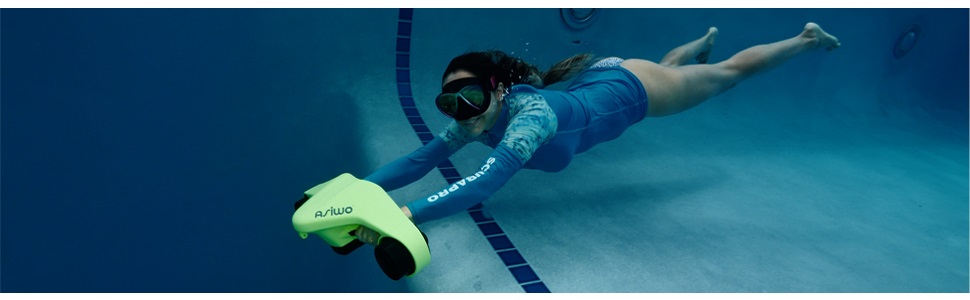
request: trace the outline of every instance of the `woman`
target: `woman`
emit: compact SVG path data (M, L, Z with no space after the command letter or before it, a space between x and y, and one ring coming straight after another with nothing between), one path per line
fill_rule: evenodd
M435 100L439 110L455 120L431 142L406 156L392 162L365 178L390 191L418 180L469 142L479 141L495 149L474 175L400 208L416 225L463 211L485 200L505 184L513 174L523 168L555 172L563 170L575 154L582 153L597 144L617 138L628 127L647 117L660 117L682 112L732 87L742 80L777 66L799 54L822 48L832 50L840 46L838 39L824 31L815 23L807 23L800 34L792 38L746 49L718 64L705 64L718 32L713 26L706 35L667 53L659 64L639 59L605 58L591 65L590 55L578 55L557 64L541 76L535 67L497 51L467 53L453 59L444 72L441 93ZM575 80L566 90L544 90L544 86L569 78L580 70ZM365 242L377 241L374 232L362 227L357 234ZM702 64L686 65L691 58Z

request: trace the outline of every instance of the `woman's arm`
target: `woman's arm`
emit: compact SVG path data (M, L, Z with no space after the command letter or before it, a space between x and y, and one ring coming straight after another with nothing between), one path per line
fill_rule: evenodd
M430 142L407 155L391 162L377 170L364 179L380 186L386 191L392 191L417 181L463 147L467 142L456 123L452 122L452 124Z
M415 224L419 224L451 215L467 209L485 200L504 185L514 174L522 168L522 164L513 151L504 145L500 145L491 153L477 172L441 190L436 191L424 199L413 201L406 205L406 211L411 213L411 219Z
M504 136L502 141L489 156L475 173L441 190L435 192L425 198L407 203L405 212L410 212L413 221L417 224L445 217L469 208L485 200L506 184L511 177L523 167L539 147L552 139L558 126L558 121L555 114L542 97L536 93L522 93L516 95L515 99L510 99L510 112L514 115Z

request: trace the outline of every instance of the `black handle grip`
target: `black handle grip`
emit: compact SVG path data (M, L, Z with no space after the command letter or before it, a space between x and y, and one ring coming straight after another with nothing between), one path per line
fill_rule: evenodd
M309 200L309 198L308 196L304 194L303 198L299 200L294 204L295 210L297 210L304 204Z

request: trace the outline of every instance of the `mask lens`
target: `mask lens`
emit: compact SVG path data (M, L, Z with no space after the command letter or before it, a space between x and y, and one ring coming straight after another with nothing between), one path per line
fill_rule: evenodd
M472 85L462 88L458 93L467 100L471 104L475 106L480 108L484 101L484 94L480 86L476 85Z
M439 95L436 99L436 104L440 111L446 115L453 118L457 115L459 105L460 106L466 106L465 110L469 108L473 110L481 110L484 102L484 94L481 87L477 85L470 85L463 88L456 93L444 93Z
M446 115L450 117L454 118L457 112L457 94L450 93L448 94L443 94L439 95L436 99L436 104L440 111Z

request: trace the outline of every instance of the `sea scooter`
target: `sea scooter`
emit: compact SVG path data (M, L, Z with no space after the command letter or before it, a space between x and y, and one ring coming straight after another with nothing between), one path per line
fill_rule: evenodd
M295 203L295 212L292 218L294 228L304 240L311 232L323 239L337 254L346 255L365 244L354 235L361 225L378 232L380 236L375 247L375 257L379 266L386 275L393 280L397 280L406 275L410 277L419 272L430 263L430 252L427 237L401 211L390 196L379 186L371 182L359 179L350 174L345 173L335 178L318 185L306 191L303 198Z

